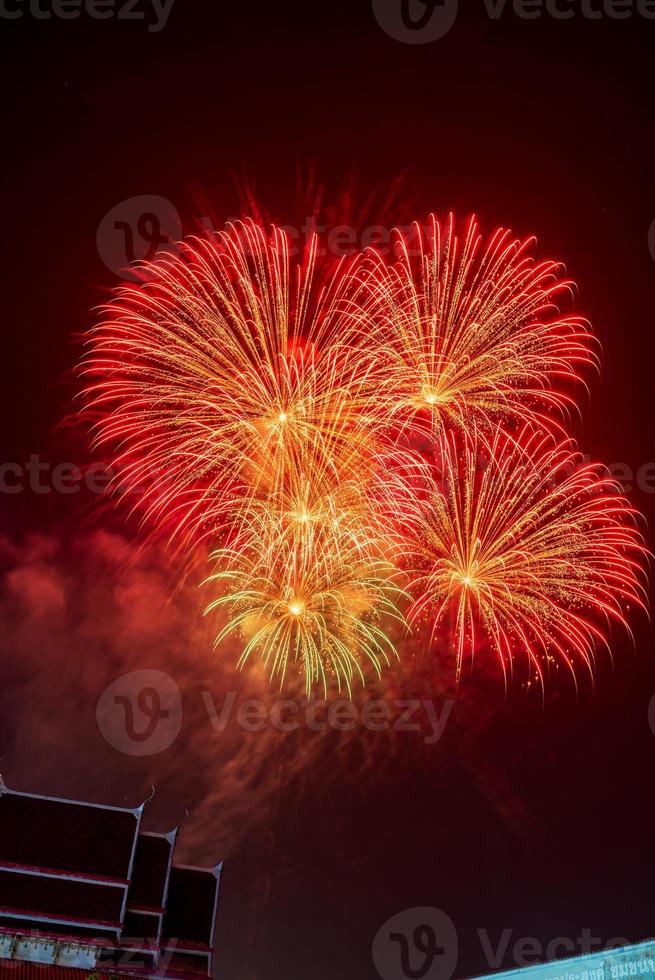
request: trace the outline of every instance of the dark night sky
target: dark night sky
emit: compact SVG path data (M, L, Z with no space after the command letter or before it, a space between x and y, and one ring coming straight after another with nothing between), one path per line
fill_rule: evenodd
M207 200L218 217L238 211L234 176L251 180L261 201L281 220L293 200L297 173L314 167L328 186L337 187L355 169L363 187L384 188L404 173L409 219L435 211L477 212L487 229L503 224L538 237L540 253L562 258L579 286L578 309L590 318L603 347L603 367L575 432L583 449L596 458L638 469L655 459L653 432L653 326L655 262L647 241L655 213L653 134L655 19L521 19L509 8L498 21L487 18L482 0L467 0L449 34L431 45L402 44L381 30L367 1L227 3L216 0L177 0L165 29L153 34L140 21L0 19L3 159L3 311L2 458L20 464L37 452L42 460L85 462L82 440L67 427L79 336L93 320L91 310L117 281L99 255L95 237L104 215L133 195L160 195L176 207L187 230ZM188 856L208 864L228 852L218 929L217 977L233 980L366 980L375 976L370 944L381 923L405 908L436 905L452 918L459 936L458 976L488 969L477 930L487 930L494 945L503 929L513 930L504 966L513 966L512 943L519 937L577 937L585 927L605 941L654 935L655 737L647 722L655 675L650 628L636 617L636 647L618 636L593 693L583 686L577 701L564 677L553 678L544 704L519 690L509 693L481 665L455 694L451 685L412 660L394 683L396 697L457 698L444 738L430 747L418 735L244 739L233 732L228 750L218 746L202 713L201 690L223 697L227 678L188 624L194 600L167 611L165 624L150 622L170 572L165 556L115 582L111 549L98 530L111 528L115 549L135 550L137 530L83 495L38 494L1 495L3 681L0 687L0 770L14 787L133 805L158 786L150 811L153 828L166 829L189 808ZM95 724L96 697L114 677L145 666L167 670L182 686L186 726L180 740L156 761L127 758L104 743ZM631 500L653 526L655 499L653 492L633 487Z

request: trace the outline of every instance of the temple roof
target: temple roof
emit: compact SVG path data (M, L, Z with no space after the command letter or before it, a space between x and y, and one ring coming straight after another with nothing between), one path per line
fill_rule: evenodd
M152 910L164 908L173 853L177 831L173 831L169 834L142 833L138 836L131 883L128 894L128 907L136 910L143 908Z
M92 971L70 964L75 961L67 957L61 965L37 965L39 937L68 943L75 936L88 948L97 948L98 973L109 959L112 974L168 977L177 980L211 974L213 944L221 865L208 870L172 864L178 830L165 834L140 832L143 807L131 809L92 804L11 791L0 781L0 941L4 937L4 957L8 950L6 937L28 937L37 945L0 959L0 980L51 980L80 980ZM144 952L140 971L137 965L124 969L121 951L129 948Z
M51 869L81 877L126 881L130 878L135 843L140 824L142 809L124 809L15 792L0 783L0 867L15 865L31 869Z
M179 866L172 866L167 907L164 918L163 933L167 940L174 938L180 948L193 947L210 951L213 945L217 902L222 864L211 870Z
M38 875L0 871L0 909L17 910L22 913L81 921L89 920L101 924L120 926L125 888L87 883L60 877L43 877Z

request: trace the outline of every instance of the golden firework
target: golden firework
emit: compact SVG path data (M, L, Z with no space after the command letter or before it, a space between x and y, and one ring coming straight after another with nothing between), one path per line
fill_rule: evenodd
M308 697L315 684L327 691L331 680L349 692L356 676L365 684L367 664L379 676L383 664L388 664L397 654L386 625L391 621L406 625L398 604L404 596L396 566L385 554L388 543L373 536L369 523L359 523L346 511L325 512L307 521L296 514L272 521L270 511L250 511L251 528L236 548L223 548L212 555L217 568L207 581L220 593L206 611L225 610L229 619L217 636L217 644L236 632L243 642L241 665L253 654L260 655L272 678L279 674L281 685L290 666L304 672Z

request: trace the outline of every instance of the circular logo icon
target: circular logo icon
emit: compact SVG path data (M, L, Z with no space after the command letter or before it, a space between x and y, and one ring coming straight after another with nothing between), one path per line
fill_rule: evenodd
M173 744L181 729L183 714L181 695L178 686L168 674L157 670L139 670L124 675L109 685L98 700L96 713L98 728L108 744L118 751L131 756L150 756L163 752Z
M375 967L382 980L450 980L455 970L458 957L458 939L455 927L449 916L438 908L420 907L402 911L387 921L378 932L373 942L372 955Z
M650 700L648 710L648 717L649 725L653 734L655 735L655 695L654 693Z
M140 195L122 201L109 211L100 222L96 238L99 255L109 270L122 277L135 280L139 278L138 273L128 267L136 260L151 260L159 252L174 249L182 234L181 220L174 206L164 198L156 195Z
M431 43L445 36L453 26L457 17L459 0L372 0L374 14L378 23L389 36L404 43L415 44Z

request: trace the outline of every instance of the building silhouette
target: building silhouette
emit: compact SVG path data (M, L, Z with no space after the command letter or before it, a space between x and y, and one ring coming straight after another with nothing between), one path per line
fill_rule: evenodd
M100 805L11 791L0 779L0 976L23 980L82 980L90 974L144 976L166 980L195 980L212 975L216 916L222 863L208 870L174 863L177 829L162 835L141 830L144 805L134 809Z

